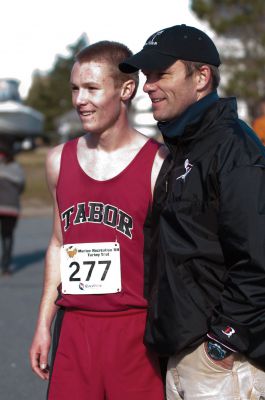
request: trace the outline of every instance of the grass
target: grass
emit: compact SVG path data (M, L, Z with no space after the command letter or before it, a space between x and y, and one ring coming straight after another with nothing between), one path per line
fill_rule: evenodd
M22 208L39 207L48 207L52 205L52 199L49 191L47 187L45 172L45 162L46 156L48 149L47 147L40 147L34 150L26 152L23 152L17 155L17 161L19 161L23 168L25 172L26 178L26 186L21 198Z

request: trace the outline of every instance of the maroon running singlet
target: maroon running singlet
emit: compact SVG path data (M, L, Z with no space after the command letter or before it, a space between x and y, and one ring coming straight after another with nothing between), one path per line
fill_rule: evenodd
M154 158L159 147L157 143L150 139L142 148L133 160L120 174L109 180L100 181L90 178L80 167L77 157L77 139L66 143L62 152L61 169L57 186L57 199L61 220L61 226L64 244L100 242L119 242L120 248L122 283L122 289L120 293L100 295L65 295L60 292L60 297L57 301L57 305L93 311L120 311L132 308L146 308L147 304L143 295L144 289L144 227L152 201L151 186L151 174Z
M96 254L97 250L96 244L109 243L118 243L120 250L121 289L114 293L99 293L96 284L91 286L90 291L95 287L95 293L85 294L74 294L64 293L60 284L58 297L56 304L64 310L64 315L56 329L52 367L48 400L160 400L164 398L163 387L156 357L148 352L143 343L147 305L144 295L144 278L146 265L144 259L146 223L149 217L152 198L151 187L151 172L155 156L160 145L151 139L148 140L132 161L123 171L113 178L103 181L94 180L86 174L79 164L77 156L77 138L64 145L61 160L61 167L57 187L57 199L61 221L64 248L68 251L70 245L76 244L69 251L69 258L78 251L86 253L88 268L87 280L94 274L97 262ZM78 263L72 262L72 279L79 279ZM111 275L111 268L101 276L103 280ZM91 245L90 250L82 250L87 244ZM103 253L101 248L98 255L98 261ZM92 263L89 256L92 252L94 257Z

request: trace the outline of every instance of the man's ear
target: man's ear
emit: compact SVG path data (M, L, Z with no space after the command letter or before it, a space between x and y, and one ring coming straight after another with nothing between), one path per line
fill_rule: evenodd
M196 77L197 87L198 91L202 91L208 88L211 82L211 70L209 66L208 65L204 65L200 67L198 71L196 71Z
M127 101L128 100L133 96L135 89L135 84L134 80L130 79L123 83L121 90L121 98L123 101Z

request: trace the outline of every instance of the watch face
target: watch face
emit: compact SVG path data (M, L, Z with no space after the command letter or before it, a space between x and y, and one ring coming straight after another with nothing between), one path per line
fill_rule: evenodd
M212 359L217 360L221 360L225 358L228 354L228 351L216 342L208 341L207 344L207 348L208 354Z

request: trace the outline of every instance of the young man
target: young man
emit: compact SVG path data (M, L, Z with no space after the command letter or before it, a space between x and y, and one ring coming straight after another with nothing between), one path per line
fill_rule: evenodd
M131 73L141 69L147 78L143 88L152 101L153 112L172 156L168 171L156 189L155 200L161 208L157 254L157 275L153 279L145 340L147 345L161 353L170 355L167 376L167 400L180 399L192 400L199 399L265 399L265 167L264 150L260 142L248 126L238 119L235 98L220 99L217 94L220 60L218 52L212 40L202 31L186 25L179 25L164 29L152 35L140 52L121 63L120 68L123 72Z
M121 61L132 54L127 47L120 43L104 41L86 47L77 56L71 75L72 99L86 132L84 136L53 148L47 157L47 174L49 186L54 198L54 227L46 258L44 287L37 326L30 352L32 370L43 379L50 379L48 400L82 400L95 399L130 400L163 399L163 387L155 357L145 348L143 341L147 304L145 299L144 275L148 266L146 254L152 193L158 172L164 157L159 144L137 132L128 122L128 107L137 89L138 73L126 74L120 72L118 66ZM50 345L50 328L58 306L59 310L55 327L52 360L49 372L48 366L48 356Z

